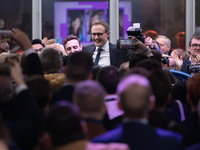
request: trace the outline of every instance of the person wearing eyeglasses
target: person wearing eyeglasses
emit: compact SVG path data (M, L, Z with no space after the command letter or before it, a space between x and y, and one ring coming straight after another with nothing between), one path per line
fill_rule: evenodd
M87 52L92 56L95 66L101 66L99 67L109 66L111 65L116 67L119 68L121 64L127 61L130 54L130 51L128 50L118 50L116 45L109 42L110 31L110 27L109 26L105 21L101 20L97 21L92 24L91 31L92 40L94 44L89 45L83 48L84 49L82 50Z
M189 44L188 50L190 53L190 57L187 59L183 61L183 66L182 64L181 71L182 71L187 73L188 71L187 66L188 68L188 65L192 64L196 64L200 63L200 37L199 35L197 36L193 36L190 41Z
M32 48L36 50L35 51L39 54L45 46L42 42L41 39L33 39L32 41L31 39Z

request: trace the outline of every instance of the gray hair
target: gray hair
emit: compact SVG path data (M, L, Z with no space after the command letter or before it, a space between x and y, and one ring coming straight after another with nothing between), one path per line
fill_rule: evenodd
M166 44L170 46L171 46L171 41L167 36L163 35L157 35L159 36L155 39L157 40L158 38L162 38L166 39L167 43Z
M48 47L46 48L44 48L39 55L41 62L43 68L45 72L49 73L54 72L54 73L59 72L59 69L60 71L62 65L62 61L61 57L59 53L56 49Z

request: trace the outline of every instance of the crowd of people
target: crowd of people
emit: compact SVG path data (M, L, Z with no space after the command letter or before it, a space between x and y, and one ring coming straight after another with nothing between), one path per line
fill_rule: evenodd
M200 35L196 34L192 37L186 52L184 41L185 32L181 32L177 34L178 48L172 48L170 39L164 35L160 35L155 31L150 30L143 33L144 43L133 36L129 38L134 41L133 45L134 49L119 50L116 45L109 42L110 30L109 24L101 19L91 24L91 37L93 44L83 47L79 38L74 35L69 35L63 40L63 44L56 43L56 39L36 39L30 40L24 32L16 28L12 29L11 36L16 44L23 52L19 54L16 50L10 49L8 44L4 41L0 41L0 150L7 150L106 150L144 150L148 149L159 150L195 150L200 149L200 75L196 70L200 60Z

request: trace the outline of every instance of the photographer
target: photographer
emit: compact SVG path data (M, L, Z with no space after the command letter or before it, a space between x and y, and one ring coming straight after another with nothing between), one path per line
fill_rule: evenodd
M132 27L131 25L127 30L127 32L129 39L125 39L121 40L119 39L117 42L117 48L123 50L129 49L130 51L135 52L139 52L146 53L144 54L148 56L148 57L152 57L153 55L150 50L150 48L149 48L147 43L146 44L147 39L146 41L146 36L143 36L142 29L140 28L140 24L138 23L134 23ZM151 39L150 41L147 41L151 43L152 43L152 40L150 37L149 39Z

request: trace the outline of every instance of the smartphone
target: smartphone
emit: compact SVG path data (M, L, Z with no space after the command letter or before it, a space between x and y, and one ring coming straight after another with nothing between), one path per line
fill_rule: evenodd
M6 42L10 42L11 40L11 36L10 35L12 31L10 30L0 30L0 40L5 40Z
M133 50L137 48L134 46L133 45L135 41L136 40L126 39L118 39L117 42L117 48L121 50L128 50L130 49Z

